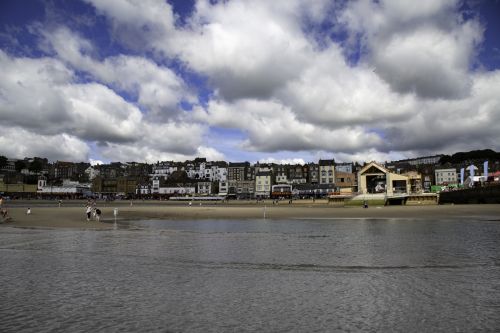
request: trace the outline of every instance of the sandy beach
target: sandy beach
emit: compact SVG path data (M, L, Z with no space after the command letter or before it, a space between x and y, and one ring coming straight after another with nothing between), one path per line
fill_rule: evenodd
M461 218L478 218L484 220L491 220L500 221L500 205L439 205L417 206L372 206L366 209L359 207L338 207L329 205L324 201L318 200L314 203L305 200L295 202L291 205L286 202L281 202L277 205L267 202L260 203L250 202L212 203L194 203L190 206L187 202L164 202L156 201L134 202L132 206L127 202L98 203L97 207L101 208L102 214L101 222L93 221L87 222L85 215L85 202L67 201L60 207L52 201L45 202L41 201L12 202L5 205L11 218L8 222L0 224L4 226L51 228L109 229L114 227L114 209L118 209L117 222L129 220L155 220L224 219L260 219L265 217L269 219L298 219L361 218L400 218L404 219ZM31 207L31 215L26 214L27 207Z

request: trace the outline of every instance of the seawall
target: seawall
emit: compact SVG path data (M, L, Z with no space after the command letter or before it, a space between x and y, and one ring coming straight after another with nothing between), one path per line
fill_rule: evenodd
M496 185L492 186L479 187L470 189L459 190L448 192L441 192L439 198L439 203L442 204L489 204L500 203L500 185Z

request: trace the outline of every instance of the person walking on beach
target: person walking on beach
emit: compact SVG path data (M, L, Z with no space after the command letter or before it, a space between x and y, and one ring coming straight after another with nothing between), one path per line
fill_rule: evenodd
M26 212L26 215L31 215L31 210L29 207Z
M92 209L90 205L87 205L86 209L86 213L87 221L90 221Z
M6 208L2 208L0 212L0 214L2 218L2 222L7 222L11 219Z
M101 212L102 211L98 208L95 209L96 218L97 222L100 222Z

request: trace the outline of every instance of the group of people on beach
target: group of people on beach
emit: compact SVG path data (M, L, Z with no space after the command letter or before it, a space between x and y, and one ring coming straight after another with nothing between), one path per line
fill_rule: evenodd
M102 213L100 209L96 207L96 205L95 201L88 201L87 204L85 214L86 212L86 220L89 221L92 219L92 220L96 220L98 222L100 221L101 215Z

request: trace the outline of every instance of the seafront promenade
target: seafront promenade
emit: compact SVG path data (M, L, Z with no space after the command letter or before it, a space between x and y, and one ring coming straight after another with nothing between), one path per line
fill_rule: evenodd
M28 200L26 201L11 201L4 204L11 218L5 225L21 227L62 228L102 229L113 228L115 220L114 211L117 210L116 220L118 224L123 221L134 220L181 220L204 219L339 219L424 219L428 220L440 219L470 218L500 222L500 205L496 204L488 205L433 205L411 206L371 206L367 208L357 207L338 207L328 204L327 200L295 200L290 204L286 200L274 205L272 201L233 201L222 203L192 202L191 204L184 202L154 201L131 201L97 202L96 207L100 208L102 212L101 222L94 221L86 222L85 209L86 201L64 201L60 208L56 201L42 201ZM27 208L31 208L31 215L26 214Z

